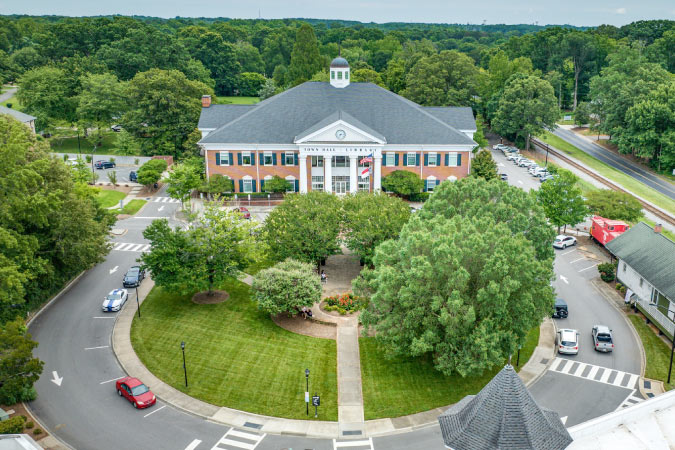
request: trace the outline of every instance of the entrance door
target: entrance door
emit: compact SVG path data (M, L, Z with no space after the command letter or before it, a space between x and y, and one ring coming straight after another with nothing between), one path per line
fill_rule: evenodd
M336 181L334 185L334 189L336 194L346 194L347 190L347 182L343 181Z

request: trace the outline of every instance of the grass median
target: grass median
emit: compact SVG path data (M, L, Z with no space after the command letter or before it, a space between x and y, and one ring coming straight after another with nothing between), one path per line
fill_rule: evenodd
M97 194L97 200L102 208L109 208L119 204L119 201L126 197L125 193L113 190L100 189Z
M656 335L645 322L643 316L636 314L629 314L628 316L638 333L645 351L646 359L645 377L656 380L662 381L666 390L670 390L675 388L675 380L671 378L672 384L666 384L670 361L671 349L663 340Z
M539 138L557 149L566 153L578 160L601 175L611 180L620 184L626 189L636 195L656 205L672 214L675 214L675 202L671 199L620 171L613 168L584 152L575 146L549 132L545 132Z
M146 367L166 383L194 397L209 403L265 415L297 419L307 419L304 400L306 367L310 369L310 391L319 393L321 400L318 420L337 420L337 386L336 341L309 337L289 332L277 326L267 315L260 313L251 298L249 286L235 280L231 280L221 287L231 295L224 303L206 305L193 303L190 296L183 296L155 287L143 303L141 319L135 318L132 326L131 337L134 349ZM185 341L189 388L185 389L180 342Z
M469 376L463 379L460 375L445 376L434 368L430 359L412 358L400 358L392 360L385 359L374 338L359 338L365 414L366 420L407 415L449 405L457 402L467 395L476 394L504 367L500 366L479 376ZM537 327L528 333L527 339L520 355L520 368L528 361L538 343L540 329ZM511 362L515 365L516 354Z
M133 199L122 208L121 212L118 208L117 213L120 214L133 215L137 213L147 202L146 200L138 199Z

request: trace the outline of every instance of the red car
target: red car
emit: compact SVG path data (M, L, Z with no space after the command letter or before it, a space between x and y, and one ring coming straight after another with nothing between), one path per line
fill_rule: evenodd
M126 377L116 381L116 387L118 395L122 396L129 400L135 408L146 408L155 404L156 402L156 397L141 381L136 378L130 377Z
M244 219L251 219L251 215L247 208L243 207L238 207L240 208L235 208L235 211L239 212L243 215Z

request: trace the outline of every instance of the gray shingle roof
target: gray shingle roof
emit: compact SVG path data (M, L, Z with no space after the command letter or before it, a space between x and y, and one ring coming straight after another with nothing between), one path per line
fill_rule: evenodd
M0 105L0 114L6 114L11 116L23 123L26 123L37 119L34 116L9 108Z
M385 142L386 142L386 138L379 133L348 114L341 110L338 110L317 123L300 134L294 140L299 140L339 120L341 120Z
M424 107L425 110L446 123L450 124L458 130L476 130L476 124L471 107Z
M207 108L203 108L198 123L198 128L203 129L215 129L234 120L252 109L255 105L225 104L214 104Z
M634 269L646 280L669 299L675 300L675 243L661 233L656 233L652 227L644 222L640 222L616 238L606 244L607 249Z
M450 145L461 145L476 146L475 142L451 125L436 117L418 105L372 83L352 83L344 88L336 88L325 82L307 82L272 97L254 106L242 115L207 135L200 143L235 143L242 144L251 143L292 144L297 136L334 112L341 110L371 129L386 137L387 144Z
M507 365L476 395L467 396L438 417L445 445L455 450L523 450L527 449L550 450L564 449L573 441L562 423L557 413L539 407L511 365Z

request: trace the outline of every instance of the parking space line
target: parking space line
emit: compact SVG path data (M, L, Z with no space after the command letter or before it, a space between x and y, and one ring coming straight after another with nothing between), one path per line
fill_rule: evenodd
M561 256L567 255L568 254L573 253L577 250L575 249L568 251L564 253L561 253Z
M164 405L160 407L143 416L145 418L165 408L167 406L165 405Z
M194 450L202 441L198 439L194 439L185 449L186 450Z
M570 262L570 264L572 264L576 262L581 261L587 259L584 257L580 257L582 258L579 258Z
M94 347L84 348L84 350L91 350L98 349L109 348L109 346L105 345L107 346L102 346Z
M93 319L115 319L115 316L94 316Z
M597 266L598 265L600 264L598 263L596 263L591 266L578 271L578 273L591 269Z
M125 376L122 376L109 380L98 383L100 384L104 384L119 380L120 379L127 377Z

